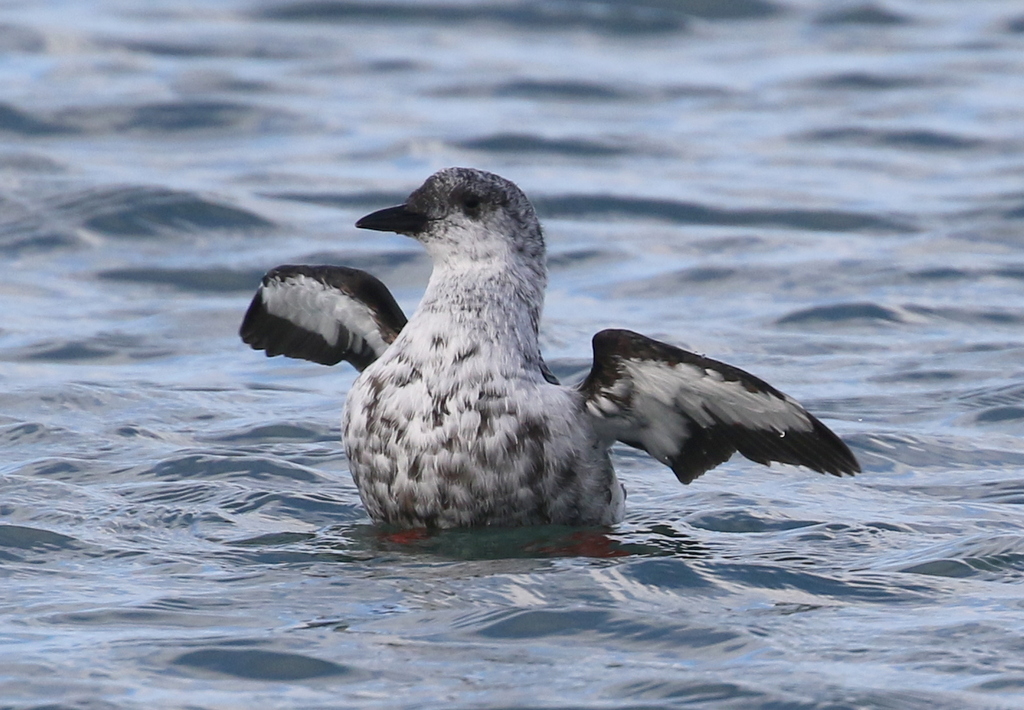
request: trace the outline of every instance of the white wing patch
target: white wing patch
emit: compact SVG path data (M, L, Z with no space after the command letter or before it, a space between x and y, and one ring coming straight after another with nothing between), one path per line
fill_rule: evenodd
M313 278L303 275L293 275L283 279L271 281L263 286L260 293L266 310L271 314L287 320L299 327L318 334L332 347L337 347L343 331L347 337L347 342L339 345L348 350L361 351L363 339L379 357L389 345L384 340L370 308L364 303Z
M719 372L686 363L671 364L649 360L625 360L622 364L628 381L632 381L632 433L650 454L667 465L680 454L693 426L709 428L723 423L750 429L773 431L784 435L787 430L810 431L812 427L803 410L792 400L761 391L750 392L740 381L726 380Z
M588 377L578 386L597 432L607 441L617 440L642 449L673 469L680 481L687 483L728 459L736 451L759 463L782 462L802 465L834 475L851 474L861 470L854 456L838 437L790 397L748 373L728 365L625 330L605 330L594 336L594 365Z
M722 422L754 429L772 430L780 433L790 430L809 431L813 428L803 409L791 398L766 391L749 389L740 381L727 379L718 371L686 363L672 365L655 361L625 360L622 365L633 381L636 395L641 398L653 398L671 408L678 408L700 426L708 427Z
M408 321L386 286L373 276L361 270L338 266L314 266L286 265L277 267L266 274L246 313L239 331L242 340L255 349L265 351L268 357L282 355L332 365L344 360L361 370L381 356Z

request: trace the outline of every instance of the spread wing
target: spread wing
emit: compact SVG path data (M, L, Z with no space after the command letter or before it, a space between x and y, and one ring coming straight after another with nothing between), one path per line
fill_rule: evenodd
M361 270L335 266L300 266L287 265L278 267L265 274L240 327L240 338L255 349L265 351L268 357L283 355L329 365L345 360L362 370L379 357L405 326L407 319L386 286L373 276Z
M589 376L577 387L586 397L586 406L600 434L644 450L671 468L684 485L727 460L737 451L751 460L768 466L772 461L806 466L816 471L838 476L860 472L859 463L844 442L796 401L747 372L626 330L603 330L593 338L594 362Z

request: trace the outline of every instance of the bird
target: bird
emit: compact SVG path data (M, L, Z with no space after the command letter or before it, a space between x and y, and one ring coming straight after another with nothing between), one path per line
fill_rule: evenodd
M357 220L356 228L401 234L419 241L432 261L432 272L418 307L408 319L386 286L368 272L342 266L283 265L266 272L244 317L239 336L254 349L329 365L347 361L360 371L347 394L341 429L349 468L364 507L374 522L398 528L447 528L539 525L612 526L624 518L626 493L613 468L610 450L616 441L647 452L686 485L738 453L755 462L794 464L839 477L859 473L860 465L846 443L791 397L746 371L626 329L604 329L592 337L593 365L578 384L561 384L542 358L538 332L547 281L544 233L532 203L516 184L493 173L454 166L434 173L400 205L376 211Z

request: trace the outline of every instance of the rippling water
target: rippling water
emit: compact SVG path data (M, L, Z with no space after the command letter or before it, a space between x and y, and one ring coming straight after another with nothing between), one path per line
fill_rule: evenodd
M0 253L4 266L0 328L0 707L7 708L656 708L998 708L1024 705L1024 238L1024 9L1017 0L861 3L763 0L441 2L241 1L64 2L4 2L0 33ZM590 335L601 327L626 326L747 368L799 398L850 442L866 471L846 480L736 459L684 489L660 464L625 448L615 462L630 492L628 520L612 530L541 529L390 536L368 523L346 469L337 423L353 370L263 358L240 343L235 330L261 273L279 263L338 263L372 270L411 311L430 267L410 240L354 230L356 217L399 200L436 168L478 166L516 180L535 200L547 227L552 277L542 336L549 363L565 378L587 367Z

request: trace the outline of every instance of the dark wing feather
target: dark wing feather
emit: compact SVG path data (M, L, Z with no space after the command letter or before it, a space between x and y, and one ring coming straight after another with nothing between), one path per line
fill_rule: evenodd
M560 383L557 377L553 373L545 361L541 357L540 366L542 376L549 384L559 385Z
M820 472L838 476L860 472L859 463L843 441L793 399L745 371L626 330L605 330L593 337L594 363L589 375L579 386L600 434L644 450L673 469L680 481L687 483L730 458L736 450L753 461L767 465L774 462L802 465Z
M370 274L356 269L334 266L302 266L287 265L277 267L266 274L249 307L240 329L241 340L258 350L265 350L268 357L283 355L330 365L346 360L361 371L380 356L406 324L407 319L386 286Z

